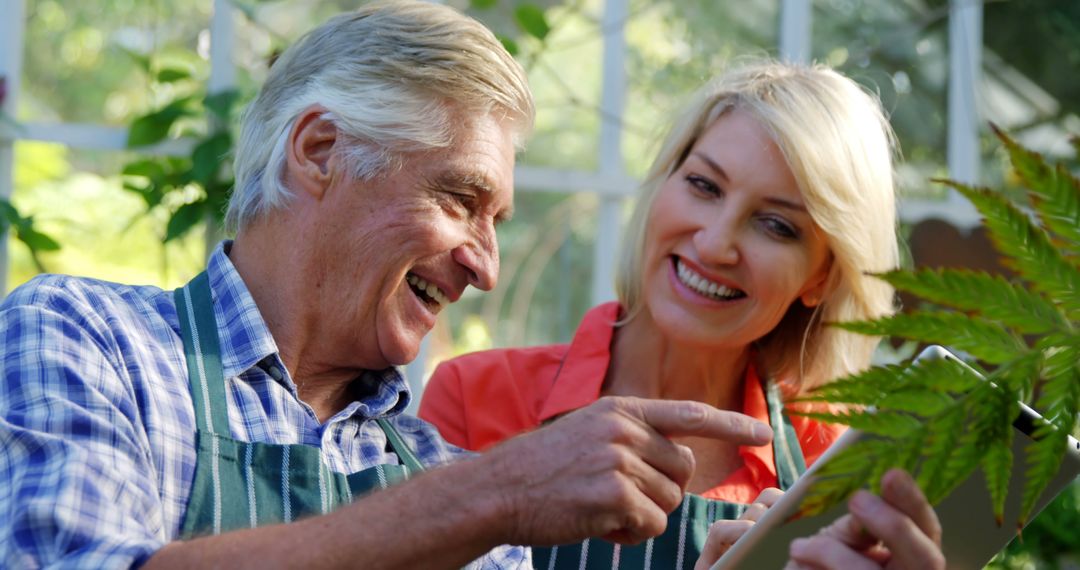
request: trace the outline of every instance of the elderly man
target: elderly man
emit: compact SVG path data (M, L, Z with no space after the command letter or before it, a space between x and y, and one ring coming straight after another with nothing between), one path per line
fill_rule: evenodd
M328 21L281 56L245 117L236 156L237 186L226 216L237 237L215 250L204 273L176 292L62 276L42 276L12 293L0 309L3 344L0 396L0 566L13 569L46 566L98 568L239 566L384 567L528 567L529 550L503 544L554 544L600 535L631 542L661 532L693 469L693 456L665 436L692 434L760 444L769 440L770 428L743 416L689 403L609 399L478 457L472 457L420 474L459 455L426 423L401 414L411 396L397 367L413 359L440 311L468 287L494 288L499 265L494 226L511 215L514 149L531 127L533 106L522 71L488 30L450 9L421 2L375 4Z

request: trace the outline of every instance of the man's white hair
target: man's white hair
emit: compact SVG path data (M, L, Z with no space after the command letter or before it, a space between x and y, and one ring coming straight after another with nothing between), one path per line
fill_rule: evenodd
M349 170L356 180L368 180L399 167L404 153L450 146L462 119L494 113L511 124L519 147L533 125L534 105L523 70L491 32L480 23L448 7L417 1L373 2L356 11L335 17L305 35L274 62L266 82L244 114L235 157L235 187L226 212L226 227L234 233L266 213L287 204L292 196L282 179L288 136L298 116L313 104L328 109L323 117L335 123L345 144L338 147Z

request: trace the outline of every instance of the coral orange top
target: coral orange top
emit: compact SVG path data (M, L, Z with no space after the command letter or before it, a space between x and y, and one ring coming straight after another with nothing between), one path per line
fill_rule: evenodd
M436 370L425 388L419 412L420 417L434 424L448 442L467 449L481 450L519 433L529 430L559 415L587 405L598 399L611 356L610 347L620 308L617 303L607 303L594 308L587 313L570 344L491 350L465 355L443 363ZM765 488L778 486L772 443L759 447L742 446L738 449L744 465L719 484L702 495L707 498L749 504ZM819 423L799 416L791 416L808 467L842 432L846 427ZM753 367L747 371L742 412L768 423L768 411L764 391Z

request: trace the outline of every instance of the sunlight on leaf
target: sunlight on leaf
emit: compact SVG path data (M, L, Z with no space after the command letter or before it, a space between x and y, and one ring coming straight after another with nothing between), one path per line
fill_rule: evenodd
M514 13L517 24L528 34L540 40L544 40L550 31L550 27L542 9L534 4L526 3L518 6Z

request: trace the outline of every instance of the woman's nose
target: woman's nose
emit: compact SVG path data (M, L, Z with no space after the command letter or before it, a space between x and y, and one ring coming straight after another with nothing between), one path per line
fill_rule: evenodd
M739 242L739 229L736 224L726 220L716 220L702 226L694 235L694 243L700 260L705 263L719 265L729 265L737 263L740 259Z

